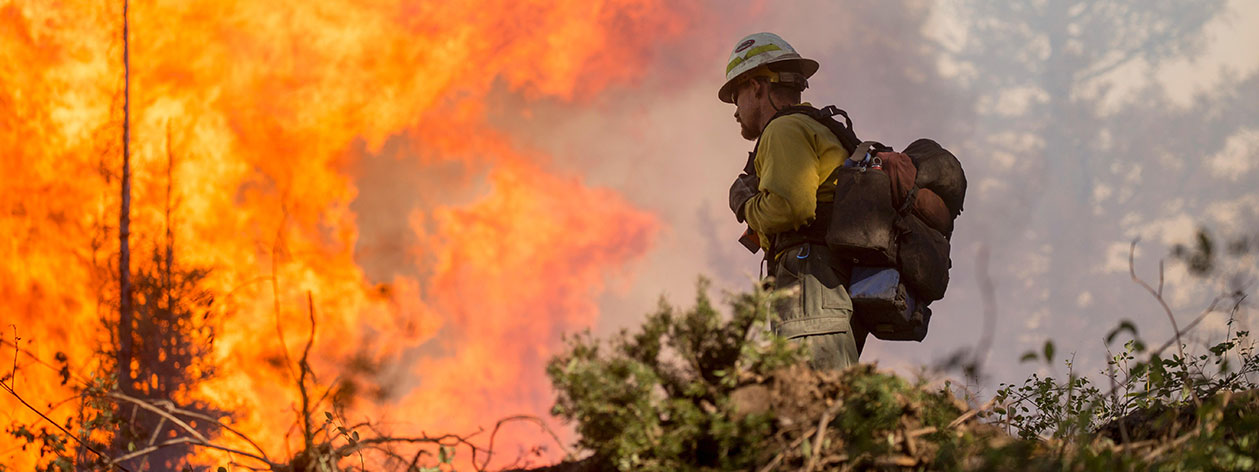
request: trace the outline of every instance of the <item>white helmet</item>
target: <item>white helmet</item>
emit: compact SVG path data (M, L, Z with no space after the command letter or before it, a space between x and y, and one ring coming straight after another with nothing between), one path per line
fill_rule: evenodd
M744 75L757 69L761 66L768 66L766 75L774 82L792 83L798 81L807 86L806 79L812 76L819 68L818 62L801 57L792 46L780 37L772 33L757 33L748 36L739 41L732 51L726 70L726 81L719 91L719 100L728 103L734 103L734 92Z

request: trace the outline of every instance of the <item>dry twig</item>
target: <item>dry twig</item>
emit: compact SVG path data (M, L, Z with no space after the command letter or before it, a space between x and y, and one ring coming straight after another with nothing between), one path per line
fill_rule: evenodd
M970 419L982 411L988 410L994 403L997 397L993 397L981 407L973 409L971 409L952 421L947 426L947 428L952 429Z
M28 409L36 414L44 420L51 424L82 447L92 452L101 458L108 460L108 456L92 447L69 431L64 427L30 404L13 389L13 385L0 381L0 387L14 397ZM19 352L17 342L14 343L15 353L13 377L14 381L16 377L16 359ZM111 465L126 472L130 472L130 470L123 466L111 463ZM16 335L16 326L14 326L15 334L15 338L18 339Z
M758 470L758 472L768 472L776 469L784 459L786 451L792 451L801 446L808 436L815 434L817 428L815 427L809 429L806 433L800 436L790 443L787 448L784 449L780 452L767 464Z
M170 421L174 424L179 426L190 434L196 439L203 442L209 442L207 438L187 423L166 411L150 403L119 392L110 392L106 396L116 399L125 401L131 403L135 406L154 413Z
M554 431L549 428L543 420L534 416L526 415L518 415L505 418L499 420L491 433L489 443L486 450L486 458L478 470L485 470L488 466L493 453L494 441L499 430L504 424L515 421L523 421L532 422L536 424L552 438L564 453L566 457L572 455L563 442Z
M816 428L817 432L814 441L814 453L810 456L808 461L804 470L810 472L816 469L821 453L823 443L829 422L838 411L843 404L841 401L836 401L822 413Z
M1173 328L1179 353L1182 360L1187 360L1179 328L1173 313L1163 296L1164 280L1164 272L1162 259L1159 263L1159 281L1157 290L1135 274L1134 259L1135 248L1139 239L1134 239L1130 246L1129 265L1131 279L1147 290L1158 302L1165 312ZM1182 371L1182 380L1189 391L1196 406L1201 407L1201 401L1187 371Z

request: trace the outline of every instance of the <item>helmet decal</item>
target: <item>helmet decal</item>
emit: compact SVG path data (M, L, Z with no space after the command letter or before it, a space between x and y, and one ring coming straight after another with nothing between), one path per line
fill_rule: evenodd
M755 44L755 39L748 39L736 47L735 53L741 52L754 44Z
M778 51L783 50L778 45L772 44L766 44L752 49L746 54L742 56L737 56L728 63L726 70L728 73L741 63L754 56L771 51Z

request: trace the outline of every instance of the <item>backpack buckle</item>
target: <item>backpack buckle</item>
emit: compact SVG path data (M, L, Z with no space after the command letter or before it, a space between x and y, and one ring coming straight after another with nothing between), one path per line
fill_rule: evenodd
M838 115L844 118L844 125L850 132L852 129L852 121L847 112L833 105L827 105L819 110L820 113L825 116L833 119L834 116Z

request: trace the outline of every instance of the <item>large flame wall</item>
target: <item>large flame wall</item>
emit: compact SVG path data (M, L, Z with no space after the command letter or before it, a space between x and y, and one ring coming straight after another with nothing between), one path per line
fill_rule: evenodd
M386 418L396 433L470 432L510 413L544 413L551 400L542 367L561 333L592 325L606 277L618 275L649 247L658 222L615 194L549 168L547 156L514 147L504 130L490 128L483 113L492 90L504 90L530 100L578 101L639 77L653 50L683 30L682 15L656 0L500 1L251 1L131 1L132 248L138 254L164 240L167 172L172 176L173 228L179 262L212 269L207 288L215 292L217 375L188 394L237 413L229 420L279 457L295 452L294 411L298 399L290 369L278 359L296 359L309 327L305 294L313 294L319 334L312 352L314 370L329 384L351 356L389 364L407 373L409 389L376 403L360 401L348 416ZM64 351L77 379L90 378L99 367L89 361L109 343L101 322L114 316L123 89L121 3L21 1L0 5L0 235L0 313L8 362L15 329L26 352L18 356L16 390L37 405L48 406L74 394L46 364ZM359 190L348 169L393 136L422 143L432 159L455 160L489 184L470 204L424 209L404 216L422 243L396 254L403 261L429 261L417 277L399 276L384 287L369 282L354 257L358 228L351 206ZM24 470L34 458L7 436L0 438L0 460ZM0 422L35 422L35 417L8 397L0 399ZM59 422L73 413L74 404L49 410Z

